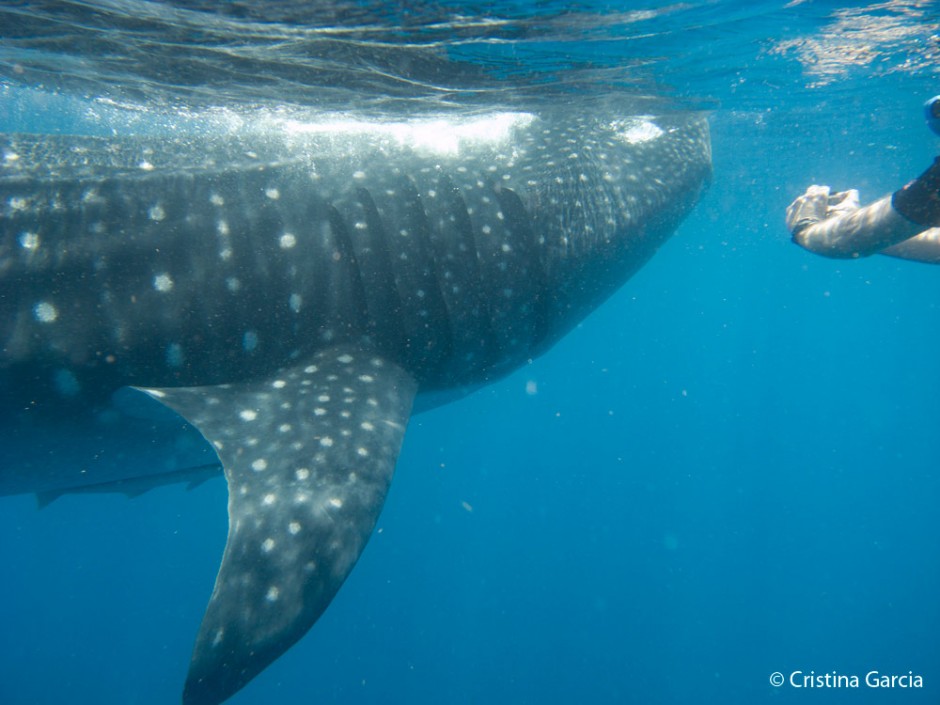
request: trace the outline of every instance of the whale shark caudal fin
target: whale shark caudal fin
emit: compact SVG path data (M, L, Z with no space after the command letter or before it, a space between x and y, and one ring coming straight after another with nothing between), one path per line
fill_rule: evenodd
M326 608L362 552L383 505L418 385L401 367L354 346L336 346L265 380L209 387L142 389L194 425L216 449L229 487L229 527L226 547L211 599L198 634L183 697L185 705L214 705L228 698L302 637Z

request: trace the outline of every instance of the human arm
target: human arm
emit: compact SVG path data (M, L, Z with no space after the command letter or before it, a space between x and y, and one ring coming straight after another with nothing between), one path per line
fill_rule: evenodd
M858 207L858 191L852 190L831 194L828 186L812 186L787 208L787 224L796 243L809 250L825 256L840 258L856 258L877 253L929 263L940 263L940 156L924 173L891 195L864 207Z
M879 254L910 260L934 264L940 264L940 228L931 228L898 244L881 250Z
M897 245L918 235L925 230L922 226L911 222L898 213L892 206L892 197L885 197L865 207L858 207L858 192L853 190L831 194L828 186L812 186L787 208L787 223L795 243L815 253L834 258L856 258L871 255Z

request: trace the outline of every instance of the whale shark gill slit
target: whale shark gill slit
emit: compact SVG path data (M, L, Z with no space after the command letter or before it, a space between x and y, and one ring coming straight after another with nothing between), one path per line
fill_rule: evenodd
M358 258L362 280L373 282L366 294L373 334L378 346L393 350L404 349L404 337L401 328L397 323L402 317L402 299L395 282L385 228L369 190L360 186L355 189L356 199L350 218L353 223L357 223L360 243Z
M366 290L351 236L341 215L333 204L329 204L327 208L330 230L334 238L332 258L336 263L335 267L328 268L332 280L328 288L332 299L327 308L334 311L348 311L345 320L334 321L333 327L346 327L349 332L345 337L353 337L360 331L366 331L369 326L369 315Z

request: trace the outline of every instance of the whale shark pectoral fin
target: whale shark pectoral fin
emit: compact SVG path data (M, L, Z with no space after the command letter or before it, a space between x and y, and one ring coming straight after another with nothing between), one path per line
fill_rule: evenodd
M229 491L229 531L222 563L195 645L183 699L186 705L216 705L235 693L307 632L330 602L362 552L383 505L418 385L402 368L354 346L338 346L317 354L314 358L263 381L211 387L143 389L191 422L214 446L223 465Z

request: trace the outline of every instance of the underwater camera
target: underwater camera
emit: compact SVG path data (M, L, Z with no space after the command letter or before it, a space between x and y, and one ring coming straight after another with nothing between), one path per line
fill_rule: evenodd
M928 100L924 105L925 118L930 129L940 137L940 94Z

